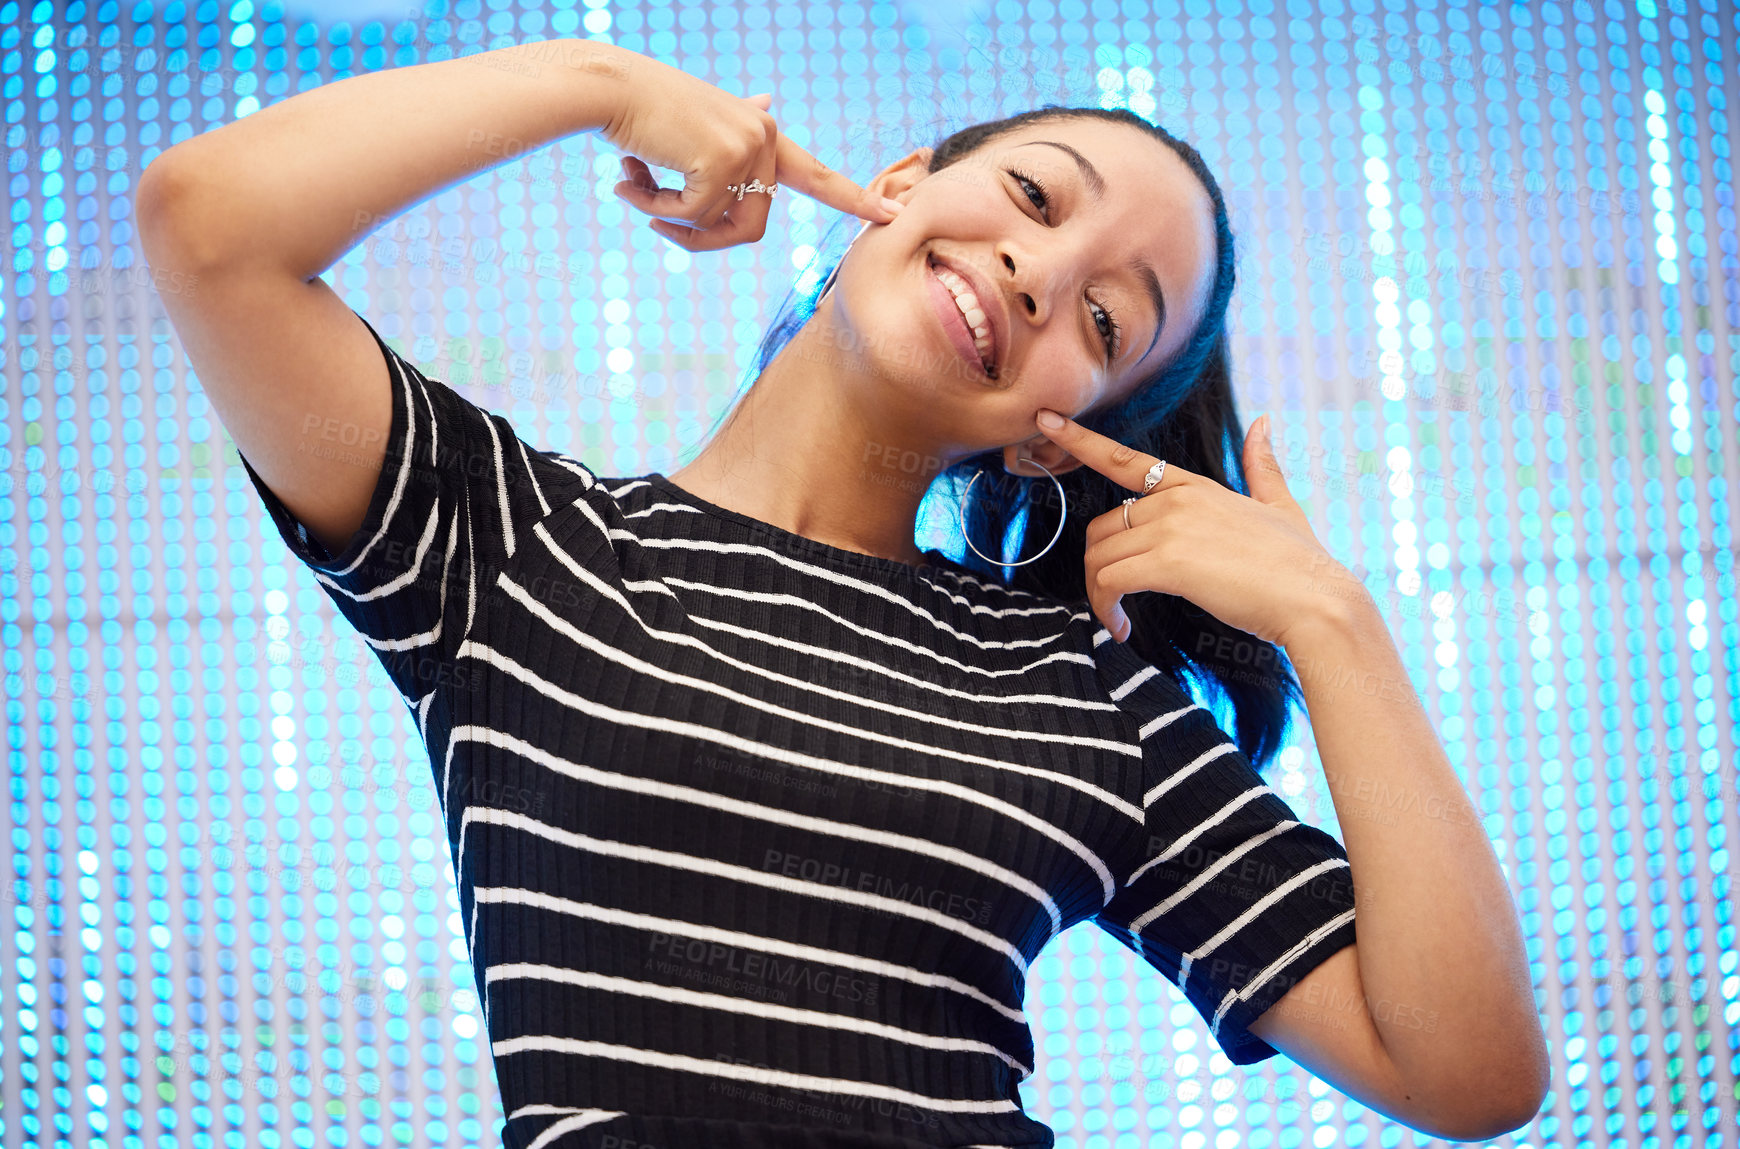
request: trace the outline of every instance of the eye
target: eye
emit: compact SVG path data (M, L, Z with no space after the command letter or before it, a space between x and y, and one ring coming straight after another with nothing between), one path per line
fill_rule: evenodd
M1120 328L1112 311L1099 304L1094 304L1105 317L1108 327L1105 333L1105 340L1107 347L1108 364L1116 360L1118 349Z
M1037 179L1017 169L1009 168L1006 172L1019 182L1037 190L1038 196L1036 200L1030 191L1028 198L1040 208L1042 216L1049 222L1049 208L1050 198L1043 183Z

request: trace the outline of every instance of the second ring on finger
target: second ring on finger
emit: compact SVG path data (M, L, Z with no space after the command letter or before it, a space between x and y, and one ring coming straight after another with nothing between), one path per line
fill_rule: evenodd
M1145 497L1146 493L1130 496L1121 501L1122 516L1125 529L1130 529L1133 525L1130 516L1131 507Z

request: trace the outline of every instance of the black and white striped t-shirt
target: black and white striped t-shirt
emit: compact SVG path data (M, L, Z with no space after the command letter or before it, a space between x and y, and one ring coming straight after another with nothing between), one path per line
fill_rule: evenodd
M1306 973L1355 939L1347 854L1332 836L1301 822L1182 685L1109 638L1084 601L1062 602L998 586L935 551L922 569L813 541L691 496L660 474L602 479L569 455L529 447L507 422L420 373L377 337L393 378L391 443L361 531L332 558L247 467L283 538L377 653L423 730L443 811L507 1123L505 1145L906 1149L921 1146L1052 1146L1051 1131L1022 1112L1017 1085L1035 1066L1024 1010L1027 971L1050 938L1091 918L1181 986L1235 1064L1275 1053L1246 1027Z

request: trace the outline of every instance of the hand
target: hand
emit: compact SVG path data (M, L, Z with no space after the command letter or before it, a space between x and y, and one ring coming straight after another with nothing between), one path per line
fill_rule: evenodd
M633 207L654 217L649 226L687 251L717 250L763 238L773 198L763 193L746 193L741 200L725 186L756 180L805 195L866 220L884 224L894 217L881 198L831 169L781 133L769 111L771 93L741 98L655 59L637 56L627 78L628 90L602 135L623 154L624 179L613 190ZM683 189L660 188L648 163L683 173Z
M1092 610L1118 642L1128 641L1131 623L1119 603L1124 594L1151 591L1181 596L1233 627L1285 648L1292 633L1338 607L1345 597L1322 589L1343 579L1363 591L1361 584L1320 545L1299 503L1293 498L1267 438L1267 417L1248 430L1242 453L1251 496L1242 495L1209 478L1168 463L1159 486L1130 505L1128 530L1121 505L1091 520L1086 531L1085 581ZM1086 466L1139 495L1147 471L1159 460L1064 418L1062 428L1037 428Z

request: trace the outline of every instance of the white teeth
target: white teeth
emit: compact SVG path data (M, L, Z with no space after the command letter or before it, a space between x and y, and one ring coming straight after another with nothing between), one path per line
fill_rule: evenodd
M946 268L938 265L935 270L939 278L951 292L972 334L975 347L988 364L992 344L987 314L978 305L977 299L966 282Z

